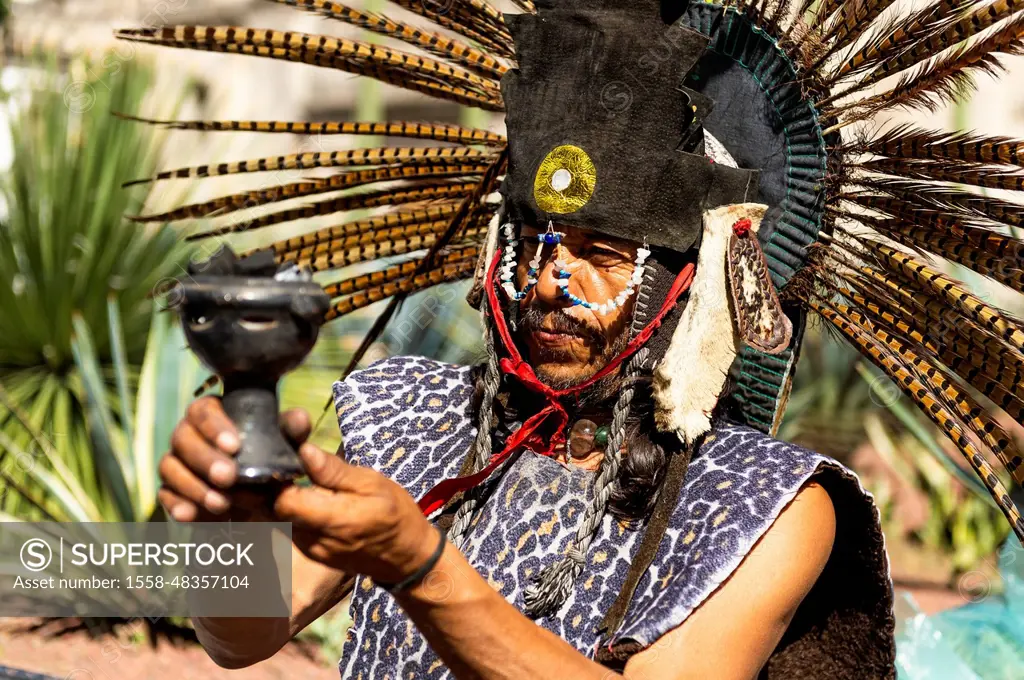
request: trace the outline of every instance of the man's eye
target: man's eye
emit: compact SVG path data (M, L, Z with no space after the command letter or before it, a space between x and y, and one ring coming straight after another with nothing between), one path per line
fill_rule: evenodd
M603 246L595 244L591 244L588 248L589 253L600 258L607 260L613 259L618 260L623 260L627 259L626 255L619 251L607 246Z

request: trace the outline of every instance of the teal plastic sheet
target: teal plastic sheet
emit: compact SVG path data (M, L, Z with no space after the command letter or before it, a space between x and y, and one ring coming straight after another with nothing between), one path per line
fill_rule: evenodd
M1014 538L1010 538L1000 553L1000 569L1003 585L1002 593L994 593L996 583L990 588L983 587L974 601L960 607L929 616L919 612L911 597L904 595L897 598L896 607L897 629L897 667L899 680L1024 680L1024 550Z

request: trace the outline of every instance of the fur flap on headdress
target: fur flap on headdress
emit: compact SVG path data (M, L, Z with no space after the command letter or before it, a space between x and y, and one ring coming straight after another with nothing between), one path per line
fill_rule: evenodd
M468 303L475 309L480 309L484 293L484 288L487 269L497 250L501 223L505 211L502 202L502 198L499 192L495 192L485 197L485 202L501 205L500 209L494 214L489 223L483 248L479 255L472 284L466 298ZM487 325L486 315L481 315L482 324Z
M703 233L696 272L687 303L666 354L655 370L653 378L656 425L663 431L673 431L688 445L710 430L712 413L723 391L729 371L738 353L741 341L736 331L730 308L726 264L728 250L734 224L748 218L756 232L767 209L764 205L747 203L721 207L706 212L704 216Z

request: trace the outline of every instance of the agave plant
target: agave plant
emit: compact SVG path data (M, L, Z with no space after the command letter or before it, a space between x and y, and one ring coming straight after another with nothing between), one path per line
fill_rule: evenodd
M124 338L118 303L112 296L107 301L106 332L114 344L111 371L118 399L110 400L108 381L103 378L104 366L95 346L94 332L80 315L74 316L72 344L74 362L84 396L82 409L97 481L79 479L65 461L78 457L83 452L66 448L74 445L70 439L50 438L33 423L31 418L0 387L0 403L9 408L14 423L5 430L22 429L32 445L21 448L6 431L0 432L0 479L4 480L6 493L34 510L20 516L62 522L132 522L149 520L155 510L158 481L155 464L167 443L177 419L191 397L194 387L207 377L193 356L184 349L184 336L172 317L155 305L141 369L129 365L122 350Z
M123 190L120 183L155 165L162 143L152 130L119 119L113 113L138 114L151 77L147 70L127 63L118 73L97 69L97 79L74 80L52 68L32 70L31 87L10 93L4 104L13 148L13 164L0 178L0 325L0 382L4 389L0 412L0 442L7 451L4 469L8 483L33 486L41 482L10 461L13 452L43 457L47 472L93 496L96 513L107 516L126 513L129 505L105 455L94 455L93 437L116 425L129 426L127 402L145 352L151 319L149 296L158 283L178 273L187 253L167 226L144 230L124 219L125 214L137 214L149 197L145 188ZM0 509L16 515L41 512L24 494L5 494ZM101 392L109 403L121 403L110 423L96 423L86 403L99 401ZM47 484L43 495L52 499L53 484Z

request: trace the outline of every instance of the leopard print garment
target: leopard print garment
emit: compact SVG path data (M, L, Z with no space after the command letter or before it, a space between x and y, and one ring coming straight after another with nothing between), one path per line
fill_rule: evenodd
M817 600L832 603L823 609L810 595L771 664L778 677L799 677L806 658L815 658L814 677L887 677L892 661L891 584L873 505L854 477L831 460L736 424L714 430L692 461L684 489L656 559L639 584L624 624L611 644L626 642L646 647L677 626L728 577L799 489L812 477L826 485L836 506L842 535L816 591L833 579L840 586ZM473 392L468 369L419 358L401 357L383 361L333 386L335 402L347 460L382 471L418 498L440 481L457 475L477 431L467 414ZM564 552L591 497L591 473L527 451L498 482L472 526L467 558L485 579L510 602L523 609L523 590L534 576ZM341 677L359 680L409 680L450 678L449 672L388 594L359 578L350 604L353 620L340 665ZM538 622L593 658L599 641L595 628L616 597L643 534L606 516L575 589L558 614ZM851 648L875 647L878 658L873 667L869 653L838 651L817 641L825 634L835 637L852 636ZM797 663L786 662L786 651Z

